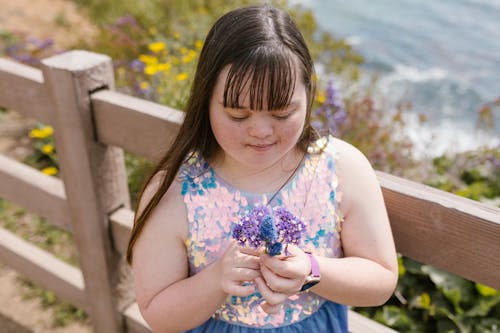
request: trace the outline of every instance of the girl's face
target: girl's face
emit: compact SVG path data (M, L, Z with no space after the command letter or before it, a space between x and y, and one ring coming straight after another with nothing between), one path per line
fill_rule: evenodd
M299 77L295 79L296 84L290 104L286 108L279 110L251 110L247 91L245 87L240 95L242 99L239 104L243 106L239 108L224 107L223 102L224 89L229 67L226 67L220 74L216 83L210 104L209 114L212 131L222 151L218 153L217 157L222 157L222 163L233 168L233 171L252 172L263 170L269 168L288 157L298 153L297 143L305 125L307 103L306 88Z

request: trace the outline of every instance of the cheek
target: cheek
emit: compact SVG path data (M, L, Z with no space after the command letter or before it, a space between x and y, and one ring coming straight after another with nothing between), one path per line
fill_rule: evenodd
M226 147L230 146L235 145L239 136L238 136L241 130L239 125L226 121L220 118L216 118L211 124L214 135L216 139L221 147Z
M290 140L294 139L292 140L298 139L302 133L304 125L304 121L300 116L297 120L293 121L292 121L285 126L281 126L281 136L284 137L288 138Z

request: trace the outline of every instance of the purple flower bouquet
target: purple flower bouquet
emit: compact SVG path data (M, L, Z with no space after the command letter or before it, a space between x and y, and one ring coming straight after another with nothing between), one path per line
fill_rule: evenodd
M293 244L298 245L302 236L306 229L304 222L302 221L285 208L279 207L272 210L262 205L257 205L248 214L243 216L233 228L232 233L233 238L237 240L240 245L256 248L265 247L268 254L272 256L280 254L284 245Z

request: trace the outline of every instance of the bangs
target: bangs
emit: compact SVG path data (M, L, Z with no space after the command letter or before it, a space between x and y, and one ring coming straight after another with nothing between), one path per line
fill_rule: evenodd
M249 108L252 110L278 110L286 108L290 103L293 95L297 76L296 75L297 67L294 60L294 56L287 48L278 46L272 47L264 45L243 56L238 60L230 64L230 69L228 73L224 89L223 106L230 108ZM243 101L248 101L249 105L242 105Z

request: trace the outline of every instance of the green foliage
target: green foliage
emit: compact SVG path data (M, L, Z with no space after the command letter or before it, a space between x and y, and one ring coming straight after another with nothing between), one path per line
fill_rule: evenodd
M404 268L400 273L399 281L395 295L383 307L367 308L357 308L358 311L376 320L401 332L424 333L456 332L465 333L500 332L500 293L492 288L466 280L462 278L430 266L418 263L408 258L399 258Z
M427 265L422 265L407 258L399 257L399 281L395 296L383 307L358 309L362 313L402 332L432 333L449 332L471 333L488 332L500 332L500 292L490 287L469 281ZM475 151L452 155L444 155L433 159L427 183L435 187L475 200L488 201L490 200L500 206L500 149L485 148Z
M74 1L88 12L103 28L98 38L89 45L84 43L81 47L110 55L115 63L117 78L117 87L124 92L161 103L176 108L183 109L191 83L198 54L207 31L219 16L230 10L243 5L255 4L255 1L241 0L209 2L198 0L192 1L170 0L125 1L119 2L109 0L99 1ZM274 1L274 5L287 9L296 20L310 47L313 58L324 66L327 71L352 80L358 79L359 74L359 65L364 60L343 40L339 40L319 27L311 11L298 6L291 7L287 1ZM154 48L160 44L165 46L161 49Z
M139 193L147 178L152 171L154 165L149 161L141 157L139 157L129 153L125 153L125 162L128 178L128 186L131 197L132 207L135 207L137 203L137 198Z
M427 180L427 184L474 200L491 200L500 197L500 149L496 148L484 148L476 151L457 154L450 156L445 155L438 157L433 160L433 170Z
M24 161L25 163L38 169L48 175L57 175L59 171L59 165L54 142L53 131L53 127L39 124L30 131L29 135L33 142L33 151Z

